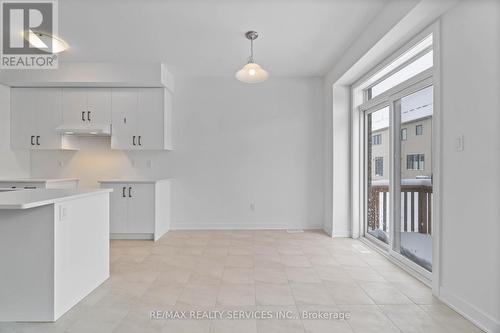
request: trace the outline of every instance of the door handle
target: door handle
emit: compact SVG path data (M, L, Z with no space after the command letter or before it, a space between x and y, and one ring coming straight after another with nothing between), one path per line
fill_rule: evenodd
M123 187L122 190L122 197L124 197L125 199L126 195L125 192L126 188L127 187Z
M91 112L92 111L87 111L87 119L90 123L91 120L91 116L90 118Z
M128 195L130 199L132 197L131 193L132 187L129 187L128 190Z
M82 121L85 121L85 111L82 111L82 116L81 117Z
M138 145L141 146L142 146L142 144L141 140L142 136L138 136Z
M36 143L39 147L40 143L39 142L40 136L36 136Z
M136 136L133 136L133 144L135 147L136 143Z
M31 136L31 145L35 145L34 140L35 136Z

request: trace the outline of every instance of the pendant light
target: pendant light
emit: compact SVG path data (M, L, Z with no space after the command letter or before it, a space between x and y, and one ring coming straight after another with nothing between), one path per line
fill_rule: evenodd
M253 41L258 38L258 33L254 31L249 31L245 33L245 37L250 40L251 46L250 48L251 54L246 65L235 74L236 78L240 81L247 83L257 83L262 82L268 79L269 75L267 71L261 68L262 67L254 62L253 51Z

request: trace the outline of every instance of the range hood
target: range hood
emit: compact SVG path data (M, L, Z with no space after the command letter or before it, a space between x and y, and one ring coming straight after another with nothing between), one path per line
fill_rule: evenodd
M64 124L56 128L56 132L64 135L87 136L111 136L111 125L102 125L98 124L89 126L76 125Z

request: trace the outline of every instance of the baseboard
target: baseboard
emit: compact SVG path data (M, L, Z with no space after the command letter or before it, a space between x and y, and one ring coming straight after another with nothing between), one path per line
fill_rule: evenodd
M335 238L351 238L351 231L349 230L332 230L331 233L332 237Z
M229 224L225 223L171 223L170 230L275 230L298 229L316 230L318 229L323 230L323 225L319 223L317 224L295 224L273 223L233 223Z
M463 299L454 295L441 285L440 290L440 300L454 310L470 321L475 325L484 331L490 333L500 333L500 322L497 320Z
M113 240L153 240L154 238L154 234L137 234L119 233L111 233L110 235L110 239Z

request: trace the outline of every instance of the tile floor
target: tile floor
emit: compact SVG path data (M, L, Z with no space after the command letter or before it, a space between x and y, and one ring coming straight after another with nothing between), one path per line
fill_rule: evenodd
M55 323L0 323L0 332L83 332L87 333L110 332L191 332L260 332L358 332L426 332L482 332L469 322L433 297L429 289L375 252L360 253L361 242L350 239L332 239L319 231L310 231L298 234L290 234L283 231L172 231L156 243L145 241L113 241L111 245L111 278ZM291 316L287 319L191 320L149 320L152 310L169 311L241 311L245 315L257 312L275 314L284 311ZM349 320L305 319L299 316L304 311L329 314L350 313Z

